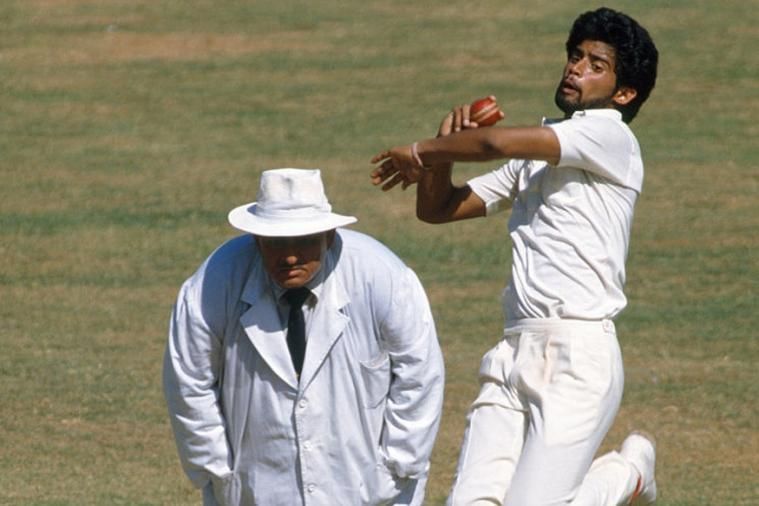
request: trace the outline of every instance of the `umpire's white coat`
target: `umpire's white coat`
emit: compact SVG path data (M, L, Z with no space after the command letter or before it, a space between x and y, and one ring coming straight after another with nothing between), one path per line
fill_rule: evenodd
M222 245L182 287L173 312L163 374L164 390L182 465L195 486L203 488L204 504L297 505L422 504L430 456L439 423L443 393L443 361L427 299L416 275L382 244L358 232L340 230L323 263L326 277L310 323L307 349L300 384L296 380L280 319L252 236L241 236Z

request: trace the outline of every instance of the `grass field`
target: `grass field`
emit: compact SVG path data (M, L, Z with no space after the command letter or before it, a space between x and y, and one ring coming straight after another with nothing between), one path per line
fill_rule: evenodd
M508 115L506 124L534 124L542 114L556 114L551 99L564 60L563 43L574 16L598 5L580 1L550 2L357 1L65 0L5 0L0 3L0 348L0 505L180 505L200 502L179 467L160 388L160 369L169 312L179 285L217 245L236 234L225 222L228 209L253 199L261 170L286 166L321 168L335 210L360 217L356 227L386 242L417 271L430 295L446 357L447 377L445 412L434 455L428 492L429 504L441 504L450 485L468 405L476 393L479 356L497 341L501 322L498 299L510 254L504 217L443 226L423 225L413 217L413 193L382 194L368 184L369 158L383 148L434 134L439 118L453 105L494 92ZM608 1L639 19L651 32L661 52L660 79L649 102L632 125L643 147L647 170L644 192L638 204L628 264L628 307L617 321L626 366L626 390L622 409L602 451L618 445L631 428L644 428L658 437L659 505L759 505L759 394L757 316L759 198L757 3L753 1ZM461 180L491 167L463 164L455 176Z

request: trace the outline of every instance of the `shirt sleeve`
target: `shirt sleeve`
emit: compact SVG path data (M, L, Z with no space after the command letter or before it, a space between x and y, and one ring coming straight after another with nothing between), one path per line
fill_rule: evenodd
M486 206L486 214L488 215L497 213L510 207L510 202L514 200L518 192L518 182L519 172L523 162L516 160L511 161L490 172L474 178L470 179L467 183L475 194L482 199Z
M608 117L598 116L584 116L546 125L555 131L559 141L561 153L558 167L569 167L584 170L623 186L631 188L639 192L642 186L642 162L640 158L640 151L636 138L623 122Z
M392 283L391 305L380 329L383 346L391 359L392 379L385 412L385 423L381 440L381 447L388 467L397 477L417 479L427 473L432 450L439 425L443 399L444 377L444 362L428 300L421 284L413 271L405 267Z

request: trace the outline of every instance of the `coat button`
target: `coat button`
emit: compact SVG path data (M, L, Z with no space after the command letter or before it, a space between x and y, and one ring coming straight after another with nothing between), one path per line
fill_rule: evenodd
M301 409L305 409L308 403L307 402L305 399L301 399L298 404L298 405Z
M314 484L310 484L307 486L307 490L309 493L313 493L315 491L316 487L316 485Z

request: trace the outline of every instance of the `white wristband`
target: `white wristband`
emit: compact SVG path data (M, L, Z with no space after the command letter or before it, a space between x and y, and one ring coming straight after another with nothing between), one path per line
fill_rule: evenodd
M416 163L420 168L425 168L425 166L419 156L418 151L418 142L414 142L411 147L411 151L412 157Z

